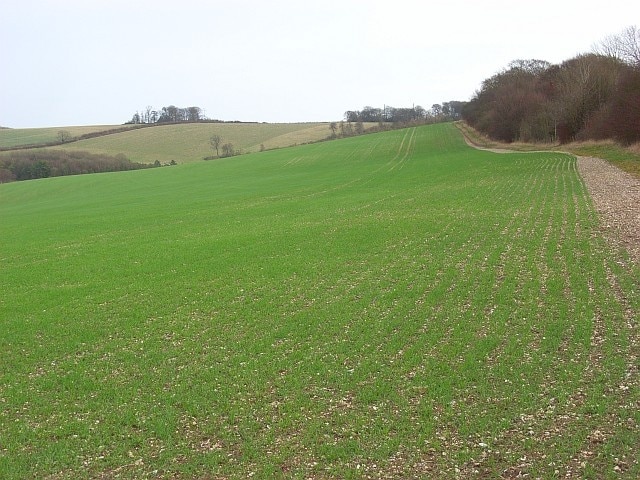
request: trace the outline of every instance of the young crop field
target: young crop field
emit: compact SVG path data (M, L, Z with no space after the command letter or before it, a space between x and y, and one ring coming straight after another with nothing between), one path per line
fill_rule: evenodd
M0 184L0 478L363 478L640 478L640 410L638 326L640 271L624 251L609 246L572 156L555 153L496 154L469 148L453 124L437 124L167 168Z

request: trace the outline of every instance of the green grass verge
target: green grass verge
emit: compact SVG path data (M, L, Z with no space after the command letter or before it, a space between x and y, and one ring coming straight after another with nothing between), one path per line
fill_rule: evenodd
M569 144L567 150L577 155L601 158L607 160L621 169L640 178L640 154L613 142L590 142Z
M509 149L515 151L555 151L560 150L580 156L597 157L608 161L622 170L640 178L640 153L636 145L629 147L625 147L612 141L595 141L575 142L563 145L538 143L532 144L515 142L511 144L507 144L494 141L484 136L464 122L455 122L458 129L474 144L480 147L487 148Z
M639 270L601 240L596 216L572 156L554 153L497 155L468 148L453 125L434 125L163 169L38 180L0 185L0 433L0 477L5 478L399 478L536 477L637 478L640 474L638 360Z

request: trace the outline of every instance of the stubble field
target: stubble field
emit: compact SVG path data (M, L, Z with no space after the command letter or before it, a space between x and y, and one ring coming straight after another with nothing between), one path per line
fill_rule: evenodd
M554 153L496 154L469 149L453 125L434 125L161 169L41 180L0 185L0 366L0 477L99 478L511 478L636 478L640 476L638 358L639 268L603 240L595 211L571 156Z

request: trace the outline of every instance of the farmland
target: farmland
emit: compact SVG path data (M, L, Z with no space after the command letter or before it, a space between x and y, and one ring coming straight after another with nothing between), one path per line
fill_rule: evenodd
M196 161L216 154L209 142L211 135L219 135L224 143L231 143L236 151L245 152L257 152L263 149L271 149L318 141L326 139L331 133L328 123L296 123L278 124L256 123L185 123L179 124L156 125L150 128L133 128L117 133L79 140L55 147L57 149L79 151L114 156L122 153L134 162L153 163L157 160L163 163L168 163L172 160L181 163ZM0 147L13 147L21 145L43 143L55 141L59 130L67 130L74 137L84 134L123 128L124 126L98 127L73 127L69 128L0 130Z
M639 270L624 251L607 245L573 156L557 153L498 154L470 149L452 124L440 124L151 170L37 180L0 185L0 331L0 477L101 478L425 478L507 477L632 478L640 477L638 354Z
M135 127L136 126L108 125L104 126L98 125L93 126L50 127L42 128L6 129L0 129L0 148L8 148L17 147L25 145L41 145L58 141L58 135L60 131L64 131L73 137L102 132L107 132L120 129Z
M160 125L110 136L106 136L85 140L62 146L57 148L83 150L95 153L115 155L123 153L134 162L152 163L158 159L162 164L174 160L180 163L202 160L206 156L216 155L208 141L214 133L222 138L222 143L231 143L235 149L245 152L258 152L262 144L266 150L325 139L331 133L328 124L270 124L248 123L189 123L172 125Z

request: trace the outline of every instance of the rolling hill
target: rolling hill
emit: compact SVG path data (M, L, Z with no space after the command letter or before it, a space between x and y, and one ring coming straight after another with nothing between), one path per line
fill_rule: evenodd
M181 124L158 125L66 143L51 148L67 150L84 151L91 153L113 155L123 154L135 162L152 163L157 160L164 164L174 160L179 163L195 161L215 154L208 141L212 135L220 135L223 143L231 143L235 149L245 153L277 148L318 141L327 138L331 132L328 123L299 123L277 124L255 123L185 123ZM57 134L60 130L67 130L74 136L123 127L119 126L106 127L87 127L5 130L0 131L0 147L16 147L21 145L43 143L55 141Z
M74 137L90 134L94 134L102 132L107 133L114 130L138 127L133 125L94 125L92 126L72 126L56 127L34 128L23 128L19 129L7 128L0 128L0 148L4 149L32 145L36 146L56 142L60 131L65 131Z

